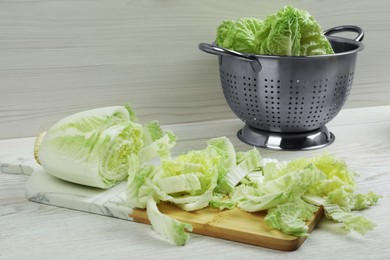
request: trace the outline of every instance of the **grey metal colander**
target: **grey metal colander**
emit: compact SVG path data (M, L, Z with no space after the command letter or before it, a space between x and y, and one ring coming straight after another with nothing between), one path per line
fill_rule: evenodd
M226 100L232 110L246 125L238 133L238 137L243 141L257 146L278 149L295 150L321 148L333 142L334 136L327 129L325 125L335 117L343 106L350 92L354 76L357 53L365 47L361 42L364 36L362 29L356 26L346 25L328 29L325 33L331 44L335 53L330 55L306 56L278 56L245 54L222 48L212 44L200 43L199 48L203 51L218 55L220 76L221 83ZM329 35L345 31L352 31L359 34L354 40Z

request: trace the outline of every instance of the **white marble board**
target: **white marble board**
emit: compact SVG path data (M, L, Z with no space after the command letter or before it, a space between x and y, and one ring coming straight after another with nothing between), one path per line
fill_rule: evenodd
M126 183L121 183L107 190L75 184L59 179L45 172L43 168L36 166L31 176L26 183L25 189L26 191L26 198L31 201L41 203L92 213L128 220L134 220L128 215L132 213L132 208L126 205L125 204L125 191Z

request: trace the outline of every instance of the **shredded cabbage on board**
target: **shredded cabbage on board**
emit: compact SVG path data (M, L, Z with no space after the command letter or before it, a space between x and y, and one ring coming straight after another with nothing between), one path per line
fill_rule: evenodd
M295 236L308 236L308 228L306 223L320 207L323 207L327 218L342 223L347 230L353 230L363 235L375 226L370 220L354 213L377 203L380 196L372 192L365 194L357 193L356 174L348 168L345 162L327 154L310 158L300 158L287 162L261 157L258 149L254 148L247 151L236 151L228 137L219 137L208 140L203 149L193 150L173 156L171 151L178 139L173 132L163 130L156 120L143 125L136 122L135 113L129 106L118 106L90 110L78 113L61 120L48 130L39 149L39 159L43 168L50 174L68 181L94 187L108 188L126 180L126 202L131 207L145 209L153 228L172 244L185 245L193 226L174 219L160 212L157 203L164 202L171 203L186 211L195 211L203 208L210 207L226 210L236 208L249 212L266 211L265 223L270 227Z
M273 159L261 158L258 150L254 148L246 152L236 152L228 138L220 137L209 140L205 149L189 151L174 158L164 159L160 165L155 165L142 167L128 179L128 201L131 206L146 208L151 199L156 202L165 201L172 203L187 211L194 211L208 206L218 208L222 210L237 207L247 212L266 211L265 223L270 227L279 230L284 233L299 236L308 236L308 229L306 221L311 219L321 205L324 209L326 217L337 222L343 223L347 230L354 230L363 235L375 226L371 221L360 215L356 215L353 211L367 208L377 203L380 196L372 192L366 194L356 193L356 186L355 173L348 168L345 162L327 154L310 158L301 158L288 162L281 162ZM164 229L160 227L154 227L165 237L172 241L172 229ZM184 226L176 232L182 233L189 226ZM163 221L155 225L163 225ZM176 223L175 219L170 220Z

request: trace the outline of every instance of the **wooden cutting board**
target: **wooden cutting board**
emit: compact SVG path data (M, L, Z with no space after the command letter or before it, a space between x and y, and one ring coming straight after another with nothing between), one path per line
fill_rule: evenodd
M180 221L193 225L193 233L269 248L286 251L292 251L298 249L306 239L305 237L297 237L284 234L280 231L271 229L266 226L264 222L265 212L249 213L239 209L225 210L221 211L217 209L207 208L191 212L187 212L180 209L173 205L165 203L159 205L160 211ZM61 180L46 173L41 167L37 166L26 184L26 198L32 201L77 210L143 223L149 223L145 210L141 209L133 209L126 205L125 198L126 183L122 183L110 189L105 190L74 184ZM316 225L321 219L323 215L323 211L321 208L308 223L310 233Z
M306 239L305 237L298 237L285 234L275 229L271 229L265 224L264 219L266 211L251 213L243 211L237 208L230 210L226 210L220 211L219 209L207 208L191 212L184 211L173 205L166 203L159 204L159 210L163 213L183 222L193 225L193 233L219 238L249 244L274 249L285 251L292 251L298 249ZM134 209L131 215L134 221L142 223L150 224L146 214L146 210L140 209ZM308 223L310 233L316 225L323 218L323 209L321 208Z

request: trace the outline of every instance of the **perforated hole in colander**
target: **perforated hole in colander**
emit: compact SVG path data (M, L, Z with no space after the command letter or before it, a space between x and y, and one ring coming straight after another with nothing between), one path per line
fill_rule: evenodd
M302 120L302 116L304 109L305 100L306 80L296 79L289 79L289 97L287 109L287 115L284 127L290 129L299 128Z
M238 88L237 79L236 75L220 70L220 76L223 90L225 97L229 104L232 110L237 114L243 116L244 114L241 108Z
M344 103L346 99L349 94L349 89L352 83L353 74L352 72L347 75L346 74L337 76L335 80L335 84L333 92L333 94L331 102L332 102L327 114L327 121L331 120L339 111L344 104Z
M272 127L275 128L279 128L281 123L281 115L280 108L281 110L280 90L281 86L280 85L281 81L278 79L264 78L262 84L263 87L262 90L263 93L265 106L264 105L265 112L265 116L266 120L264 121L262 125L268 128Z
M259 98L257 88L257 79L246 76L242 76L241 80L242 84L243 99L245 104L246 112L246 118L251 118L255 125L261 124L262 120L259 117L259 113L261 112L259 108Z

